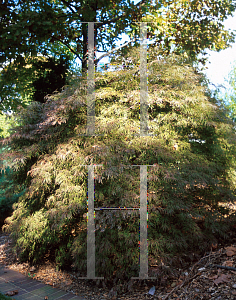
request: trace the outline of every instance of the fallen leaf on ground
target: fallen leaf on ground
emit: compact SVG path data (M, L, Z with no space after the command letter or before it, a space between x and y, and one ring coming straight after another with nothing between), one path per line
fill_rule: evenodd
M13 296L17 294L18 294L18 290L12 290L14 291L10 291L4 294L7 296Z
M226 250L226 255L231 257L232 256L236 254L236 248L232 246L227 247L225 248Z
M229 275L221 274L217 279L213 280L214 283L218 285L219 283L228 282L229 282L229 280L231 276Z
M233 267L233 261L226 261L221 265L226 266Z

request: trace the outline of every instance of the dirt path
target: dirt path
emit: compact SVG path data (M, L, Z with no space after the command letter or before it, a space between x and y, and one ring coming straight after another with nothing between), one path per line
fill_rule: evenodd
M75 272L56 271L56 265L46 260L41 266L31 266L27 263L20 264L16 256L12 253L11 248L12 242L7 233L0 232L0 264L5 265L8 269L13 270L34 279L39 280L43 283L56 288L82 296L86 299L95 299L100 300L113 299L160 299L164 300L171 299L212 299L216 300L231 299L236 299L236 237L232 238L233 243L226 245L213 245L211 251L187 268L179 269L175 269L158 279L156 283L147 281L144 285L144 282L132 281L128 282L128 290L125 294L117 287L108 289L106 286L98 286L85 280L78 280ZM153 296L150 291L154 292Z

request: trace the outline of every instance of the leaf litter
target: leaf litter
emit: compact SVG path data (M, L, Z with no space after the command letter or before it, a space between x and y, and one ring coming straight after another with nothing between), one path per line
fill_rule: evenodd
M145 280L142 282L138 280L134 280L128 283L128 289L122 294L117 286L110 288L103 284L97 282L94 284L81 280L77 279L78 275L74 272L64 271L58 271L55 264L46 260L39 266L33 266L28 263L20 263L17 257L11 250L11 246L13 242L7 233L0 232L0 264L4 264L8 268L19 272L31 278L72 293L82 296L86 299L96 299L100 300L113 299L158 299L162 300L173 299L179 300L190 299L213 299L217 300L222 299L236 299L236 237L232 238L235 243L230 243L230 245L222 245L212 246L209 252L204 255L195 263L187 267L183 264L184 268L178 269L177 267L172 270L172 275L162 274L156 281L150 280ZM158 265L148 267L151 271L158 275ZM17 295L18 290L8 292L9 296Z

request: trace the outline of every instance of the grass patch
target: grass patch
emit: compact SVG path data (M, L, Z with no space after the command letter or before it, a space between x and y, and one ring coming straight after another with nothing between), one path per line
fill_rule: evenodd
M9 297L4 295L0 292L0 300L6 300L13 299Z

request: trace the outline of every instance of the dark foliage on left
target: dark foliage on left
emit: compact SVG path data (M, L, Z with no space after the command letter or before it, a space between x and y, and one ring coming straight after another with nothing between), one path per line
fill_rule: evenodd
M50 57L45 61L36 61L32 64L37 70L38 74L38 78L33 82L34 92L33 96L33 100L38 102L45 103L46 102L45 97L46 95L51 94L55 91L61 91L61 89L67 82L67 72L69 68L69 61L67 57L61 56L58 60L54 57Z

